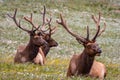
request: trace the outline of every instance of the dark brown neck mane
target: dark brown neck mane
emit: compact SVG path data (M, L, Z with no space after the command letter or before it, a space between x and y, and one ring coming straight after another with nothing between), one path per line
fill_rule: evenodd
M79 58L78 61L79 59L78 63L78 67L77 65L78 69L78 73L76 74L82 74L80 75L88 74L89 73L93 63L94 59L94 57L90 57L85 49L82 53L83 54L80 54L78 58Z
M24 51L27 51L29 53L28 56L30 61L32 61L36 56L39 51L39 47L41 46L36 45L30 40L26 47Z
M43 45L42 47L43 53L44 51L45 57L47 55L51 47L48 45L50 44L46 45Z

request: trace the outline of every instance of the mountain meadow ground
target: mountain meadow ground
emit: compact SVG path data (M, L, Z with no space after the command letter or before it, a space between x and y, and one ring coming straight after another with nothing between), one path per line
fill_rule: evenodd
M98 12L102 12L101 25L102 28L105 21L107 26L105 31L98 39L97 37L97 41L100 46L102 50L102 52L101 56L96 56L96 60L103 63L106 66L107 70L107 75L105 79L106 80L120 80L120 0L0 0L0 80L94 80L92 79L94 78L87 77L81 76L83 77L78 77L66 78L66 74L69 63L70 60L73 54L78 54L82 52L83 48L83 46L76 41L74 37L69 34L64 28L56 23L56 20L59 19L59 14L62 13L69 26L69 27L72 31L85 37L86 35L86 26L88 25L90 29L90 38L92 38L96 32L96 28L94 23L90 15L94 15L98 16ZM32 63L19 64L15 64L13 60L18 46L23 44L27 44L29 39L29 38L28 34L17 27L16 26L12 20L7 16L8 13L12 14L14 13L14 9L18 8L17 18L22 20L23 16L30 16L30 13L33 13L33 18L35 23L38 24L42 24L42 16L40 13L43 9L44 4L46 6L47 12L47 17L52 17L52 26L57 26L57 30L56 31L52 36L58 43L58 47L51 48L50 52L48 53L46 63L44 66L36 65ZM27 22L22 21L22 25L23 25L27 28L31 28L30 24L25 23Z

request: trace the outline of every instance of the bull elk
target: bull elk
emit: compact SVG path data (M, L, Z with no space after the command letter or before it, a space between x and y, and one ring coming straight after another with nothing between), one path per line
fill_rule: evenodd
M9 14L7 15L11 18L12 18L16 25L18 27L29 34L30 38L30 39L27 45L26 46L24 45L19 46L17 50L17 52L15 56L14 61L16 63L22 63L29 62L33 62L34 57L35 58L39 51L39 48L44 45L48 45L49 44L45 41L47 40L44 40L42 34L39 34L41 33L37 30L41 27L39 26L41 25L37 26L33 23L32 17L32 13L30 18L26 17L24 17L24 20L28 22L32 25L32 29L30 30L25 29L22 25L21 27L20 21L19 21L16 19L17 9L16 9L13 15L13 16Z
M48 19L48 17L47 19L45 15L46 13L46 9L44 5L44 11L40 13L44 14L43 15L42 29L43 27L45 29L46 25L50 26L49 27L48 29L43 31L43 30L41 31L42 30L38 30L41 32L38 33L42 34L43 39L49 44L45 45L47 44L41 46L39 50L39 52L35 58L34 57L34 62L37 64L41 63L41 61L43 61L45 62L46 57L50 49L50 48L58 46L58 43L51 37L52 35L52 33L53 35L56 30L56 27L50 28L52 27L51 24L52 18ZM45 56L42 56L45 58L41 59L42 55L41 57L40 53ZM43 60L43 59L44 59L45 60Z
M50 28L52 27L51 24L52 18L48 19L48 17L47 19L45 15L46 13L46 9L44 5L44 11L42 12L43 16L43 19L42 28L45 28L47 24L49 28L43 32L43 29L42 31L42 35L44 40L47 40L45 41L49 44L48 45L44 45L41 47L45 55L45 57L46 57L51 47L55 47L59 45L58 44L52 37L52 34L54 34L56 30L56 27ZM41 34L41 29L40 32Z
M102 52L102 51L96 42L96 38L101 35L101 33L105 31L106 25L104 22L104 27L101 31L100 28L100 23L101 15L99 12L99 18L98 18L93 15L92 14L92 19L93 19L96 25L97 29L95 36L94 35L93 39L90 40L89 37L89 28L87 25L87 34L86 38L83 37L74 33L69 29L68 30L68 25L67 25L65 20L63 18L62 14L60 14L60 20L61 21L57 20L57 23L63 26L67 32L73 36L74 37L75 37L78 42L79 43L83 45L84 47L84 49L82 53L77 55L78 54L73 55L70 61L67 73L67 77L76 76L84 75L88 75L92 77L97 77L101 80L103 80L105 78L106 74L106 69L105 65L101 63L96 61L95 58L96 55L100 55Z

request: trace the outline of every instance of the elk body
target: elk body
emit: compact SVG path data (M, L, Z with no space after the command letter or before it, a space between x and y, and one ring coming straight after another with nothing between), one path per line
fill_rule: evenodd
M82 53L80 54L73 55L70 61L67 73L68 78L69 77L73 76L88 75L92 77L97 77L101 80L103 80L105 78L106 74L106 69L105 65L101 63L96 61L95 58L96 55L100 55L102 52L102 51L96 42L96 38L101 35L102 31L103 33L106 27L106 25L104 22L104 27L100 32L100 19L101 15L99 13L99 18L97 18L94 16L92 16L92 18L96 24L97 30L96 34L95 35L91 41L89 38L89 28L87 25L87 37L85 38L72 32L69 30L65 20L63 19L62 15L60 15L61 21L57 21L57 23L63 26L67 31L69 33L74 37L75 37L78 42L84 46L84 49Z

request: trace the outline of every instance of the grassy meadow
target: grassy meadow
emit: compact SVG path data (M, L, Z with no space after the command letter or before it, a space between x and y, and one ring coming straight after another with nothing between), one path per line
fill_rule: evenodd
M96 60L101 62L106 65L107 71L107 75L105 80L120 80L120 1L118 0L0 0L0 80L93 80L92 78L88 77L78 77L66 78L66 74L70 58L71 58L73 54L77 54L82 52L83 48L83 46L78 43L75 39L74 37L73 37L65 31L66 30L56 23L56 20L59 19L59 14L62 13L68 24L70 29L78 34L79 34L85 37L86 35L86 26L89 25L90 31L90 38L92 38L96 32L96 28L94 23L92 19L91 20L91 15L96 15L97 17L99 12L103 13L102 14L101 23L101 27L103 27L103 23L106 22L107 26L106 30L97 40L98 43L102 49L102 53L100 57L96 57ZM30 13L33 13L33 18L35 23L37 24L41 24L42 20L42 16L40 13L41 10L43 10L43 5L45 5L47 9L47 17L48 17L52 16L52 20L53 26L57 26L57 31L51 36L59 43L58 47L51 48L50 52L48 54L46 63L44 66L36 65L32 63L20 64L15 64L13 61L14 55L15 57L16 50L18 46L23 44L27 44L27 43L29 39L28 34L17 27L16 26L12 20L7 16L8 13L12 14L14 13L14 9L18 8L17 18L21 20L23 16L30 16ZM27 22L22 21L22 25L24 25L27 29L31 29L31 28L30 24L25 23ZM96 80L98 79L93 79Z

